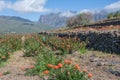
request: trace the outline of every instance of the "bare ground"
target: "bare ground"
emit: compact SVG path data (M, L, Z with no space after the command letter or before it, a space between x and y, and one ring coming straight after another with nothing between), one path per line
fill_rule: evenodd
M92 73L93 75L93 76L92 80L120 80L120 56L119 56L115 54L109 54L101 52L95 51L88 51L88 52L84 54L80 54L77 52L76 52L73 54L72 54L65 56L65 59L70 59L74 62L79 64L80 65L82 69L87 69L89 73ZM25 76L25 71L21 70L20 67L22 66L29 67L30 65L34 65L35 63L32 58L28 58L27 56L27 58L23 57L23 51L18 51L16 52L12 55L8 61L8 64L1 68L0 67L0 72L5 72L9 71L10 73L6 75L0 77L0 80L42 80L37 76Z
M65 58L67 57L67 59L71 59L73 62L78 63L81 67L83 69L87 69L89 73L92 73L93 75L93 76L92 80L120 80L120 56L119 56L115 54L109 54L101 52L95 51L88 51L87 53L80 55L77 51L76 53L71 55L67 55Z
M29 67L29 66L34 64L33 60L31 58L27 58L23 57L23 53L24 55L23 51L18 51L16 52L12 55L8 61L8 64L1 68L0 67L0 72L5 73L3 72L8 72L9 70L9 74L1 76L0 79L1 80L40 80L38 76L25 76L25 71L21 70L21 66L28 67Z

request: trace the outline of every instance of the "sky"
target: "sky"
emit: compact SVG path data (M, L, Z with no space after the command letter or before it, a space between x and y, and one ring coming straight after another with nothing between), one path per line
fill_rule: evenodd
M51 13L62 12L63 17L64 16L68 16L68 17L72 15L74 14L70 13L70 11L84 12L88 11L103 10L101 9L107 10L111 10L109 11L116 10L120 10L120 0L0 0L0 15L11 16L18 16L24 18L29 19L33 21L38 21L38 20L40 16L40 15L47 14Z

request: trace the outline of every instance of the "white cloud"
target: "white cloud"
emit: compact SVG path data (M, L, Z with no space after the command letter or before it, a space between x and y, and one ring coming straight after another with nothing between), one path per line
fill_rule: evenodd
M77 14L77 12L69 11L65 11L67 12L62 12L60 15L60 16L71 17Z
M78 13L84 13L93 12L91 10L87 9L84 9Z
M0 11L4 9L5 7L5 2L4 1L0 1Z
M8 2L3 1L1 2L0 0L0 9L3 9L4 7L10 9L21 12L46 12L50 10L46 8L45 9L45 4L47 0L17 0L17 1L13 3L11 2L10 2L6 1ZM4 3L5 3L5 4L4 5ZM1 4L2 4L2 5L1 6Z
M108 10L117 11L115 10L120 10L120 1L113 3L104 7L104 9Z

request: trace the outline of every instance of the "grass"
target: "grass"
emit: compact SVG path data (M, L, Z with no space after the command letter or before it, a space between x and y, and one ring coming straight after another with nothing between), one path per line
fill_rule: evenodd
M73 38L74 39L66 38L61 38L54 36L38 35L31 35L33 36L29 36L26 40L24 44L25 54L24 56L29 57L34 57L34 59L36 62L35 67L32 69L28 69L27 73L25 74L28 75L38 75L43 78L43 77L47 75L44 75L44 72L48 73L48 71L50 72L48 80L54 79L55 80L75 80L79 79L84 80L88 80L88 77L86 77L86 73L85 75L82 71L76 71L73 66L74 65L73 63L70 67L70 64L69 66L65 65L62 71L64 72L61 72L61 69L57 70L52 69L54 68L49 68L47 65L49 64L56 65L57 68L57 64L63 62L63 59L64 55L75 53L73 52L76 51L80 50L82 52L80 53L85 53L87 51L85 47L86 46L85 42L77 41L79 39ZM54 54L53 51L56 51L59 50L63 52L59 55ZM69 72L70 70L71 75L67 77L66 78L68 70ZM72 72L76 72L74 73L72 75Z
M66 37L62 38L54 36L41 35L33 34L31 35L25 35L25 40L23 43L21 39L23 37L21 36L16 35L12 36L8 35L0 38L0 54L0 65L1 67L4 66L8 59L11 54L12 53L17 50L24 49L24 57L33 57L35 61L34 67L29 69L27 69L26 75L38 75L42 78L43 78L49 75L48 80L54 79L55 80L77 80L79 79L84 80L88 80L87 74L82 71L82 68L80 72L80 70L76 70L74 67L75 64L74 63L69 65L70 64L65 64L64 60L63 60L65 55L74 53L74 52L79 50L81 53L85 53L87 51L85 47L86 46L85 42L81 42L80 40L75 37L71 39ZM55 66L55 67L59 67L58 66L60 62L62 65L62 67L58 69L56 68L54 68L54 69L47 66L49 64L51 64ZM58 55L57 55L54 53L53 52L58 50L62 52L62 53ZM8 71L3 74L7 74L11 73ZM50 73L47 75L43 73L45 73ZM79 68L79 66L76 67ZM69 73L71 74L68 74Z
M1 36L0 39L0 66L3 66L5 62L9 59L10 55L14 52L21 49L22 45L21 47L21 36L19 35L3 35L5 36Z
M49 64L46 66L53 69L49 71L50 70L45 70L44 72L45 76L46 74L50 76L52 76L47 79L49 80L54 80L52 79L57 80L80 80L78 79L83 80L88 80L88 78L91 78L86 75L88 74L87 71L81 69L79 65L78 64L74 64L71 60L66 60L62 61L63 62L56 64L58 65ZM47 73L45 72L48 71Z
M0 68L3 67L7 64L9 63L7 62L1 62L0 67Z
M7 75L11 73L10 71L7 71L3 73L3 75Z

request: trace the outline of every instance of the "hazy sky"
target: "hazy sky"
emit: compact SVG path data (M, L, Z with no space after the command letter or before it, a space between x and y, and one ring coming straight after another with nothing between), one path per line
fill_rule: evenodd
M53 12L61 12L65 15L67 16L72 15L69 11L75 11L80 12L89 11L105 9L106 10L117 10L119 9L120 11L120 0L0 0L0 15L15 16L19 16L24 18L29 19L33 21L37 21L38 20L40 15L45 14L47 14Z

